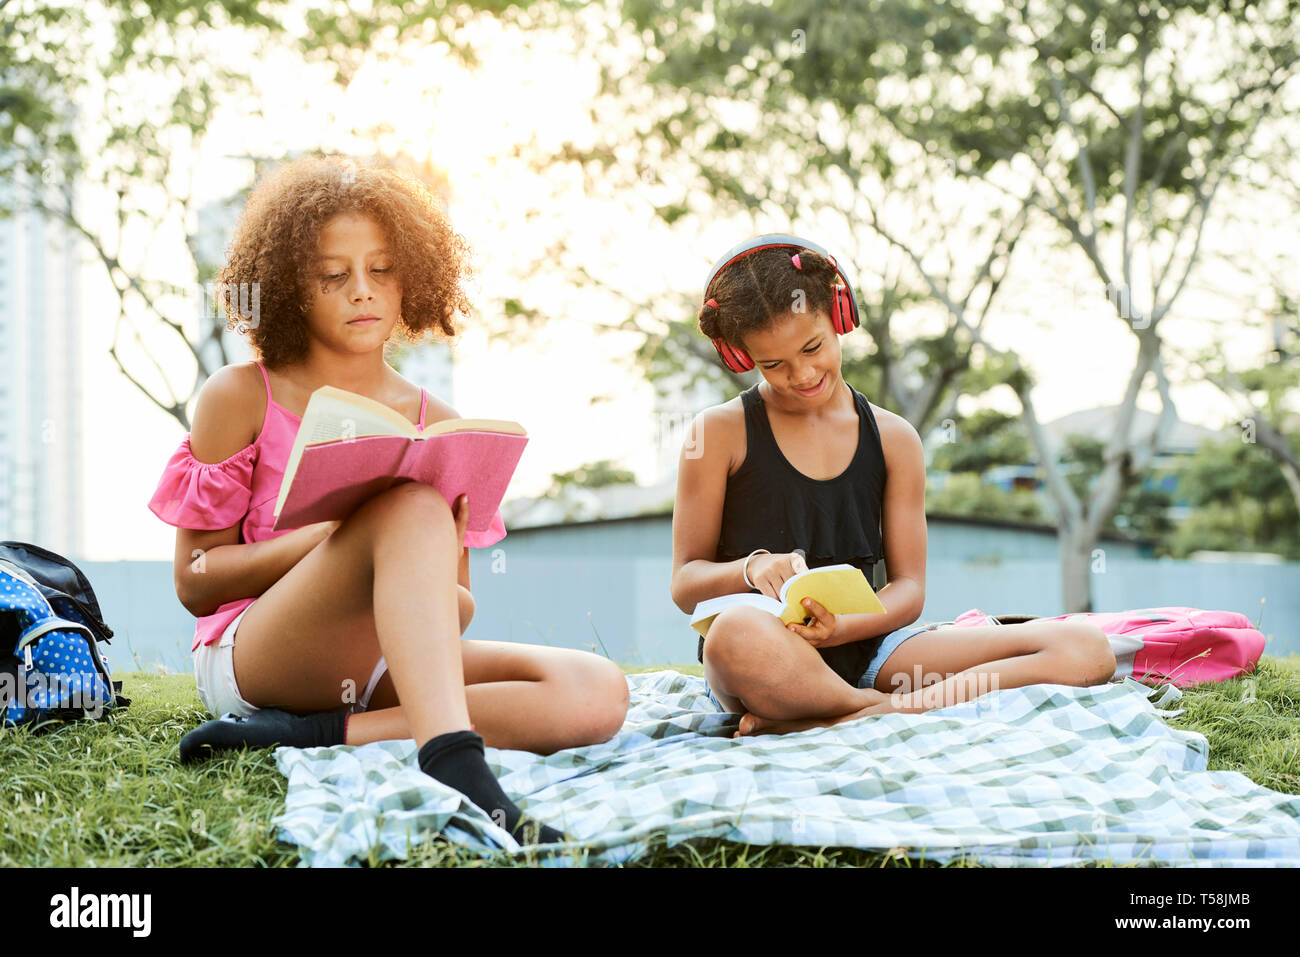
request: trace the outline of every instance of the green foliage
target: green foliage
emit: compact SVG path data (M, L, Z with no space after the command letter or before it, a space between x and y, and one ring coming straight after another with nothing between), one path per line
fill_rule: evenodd
M978 475L963 472L948 476L942 489L927 490L925 506L926 513L1003 519L1031 523L1045 523L1046 518L1035 492L1024 489L1014 489L1008 492L996 485L986 482Z
M1178 528L1170 543L1170 554L1182 558L1195 550L1275 552L1290 560L1300 560L1300 518L1294 498L1274 459L1257 445L1232 439L1221 442L1204 442L1196 454L1179 465L1177 496L1195 509Z
M837 143L823 141L797 113L820 116L824 105L843 118L882 117L909 139L973 172L982 173L1018 154L1031 156L1080 210L1088 187L1078 155L1082 146L1090 156L1103 226L1116 227L1122 214L1109 201L1122 197L1131 129L1127 103L1105 98L1121 87L1136 91L1144 73L1146 95L1139 137L1138 166L1146 175L1143 200L1154 214L1168 216L1171 198L1195 195L1205 171L1200 162L1230 153L1244 141L1256 113L1294 70L1297 44L1293 13L1284 5L1266 8L1251 3L1207 7L1192 0L1127 5L1091 0L998 6L942 0L869 0L817 5L785 0L762 4L628 0L623 13L663 54L649 78L696 93L730 98L742 91L776 113L767 133L784 123L795 137L803 136L809 165L821 167L836 160ZM1215 59L1201 58L1196 85L1187 82L1180 59L1200 29L1214 30ZM706 122L714 150L736 150L749 132L734 124ZM856 160L890 179L899 159L879 141ZM1223 109L1220 85L1242 92ZM1062 106L1070 108L1071 132Z
M127 189L145 182L164 185L171 162L163 131L180 128L200 137L220 94L240 87L245 75L221 64L215 43L209 39L206 57L202 38L231 25L275 34L283 28L271 13L286 0L240 0L219 5L205 0L152 0L144 17L137 4L123 0L51 3L14 0L6 5L0 39L0 118L0 176L21 168L30 182L65 188L86 171L87 159L77 134L84 121L73 112L99 82L110 91L100 119L110 125L98 159L112 165L110 187ZM144 113L136 103L128 106L119 93L129 78L135 83L147 71L158 87L169 90L167 113ZM95 45L107 30L112 47L102 56Z
M997 466L1026 464L1032 460L1031 446L1018 416L1008 415L992 409L983 409L970 416L957 419L947 441L937 447L929 466L936 471L982 473Z
M576 469L562 473L553 473L552 484L548 495L558 494L564 489L571 486L586 488L600 488L614 485L635 483L635 473L615 467L611 460L602 460L585 464Z
M1106 529L1155 542L1155 555L1182 558L1197 550L1274 552L1291 560L1300 560L1300 519L1293 496L1275 461L1260 446L1236 440L1204 443L1195 455L1186 457L1171 468L1153 468L1126 487ZM998 465L1028 464L1032 458L1017 419L987 410L955 422L954 441L937 446L931 459L930 470L953 473L944 488L927 494L927 510L943 514L988 516L1029 521L1044 521L1036 494L1025 490L1004 491L978 477ZM1085 502L1104 467L1104 443L1086 436L1069 435L1062 456L1062 467L1073 492ZM1174 504L1187 505L1192 511L1178 523L1168 516ZM1177 480L1172 494L1160 486L1169 476Z
M762 224L816 222L846 259L869 264L858 294L864 312L896 290L905 301L943 298L927 286L890 278L876 247L853 248L848 238L869 237L875 214L863 215L873 196L900 203L914 222L929 184L955 175L966 180L959 201L977 196L994 228L1024 201L1045 212L1060 228L1058 241L1072 243L1089 257L1103 281L1127 277L1127 263L1106 262L1104 253L1121 247L1124 258L1140 245L1161 249L1173 240L1191 255L1159 276L1166 309L1181 288L1177 274L1195 264L1198 233L1221 176L1229 182L1261 119L1279 113L1280 91L1296 75L1298 42L1293 5L1205 4L1184 0L1116 4L1093 0L1059 0L1033 5L921 0L853 0L825 3L624 0L622 15L647 48L642 63L622 73L606 72L606 90L646 82L662 93L660 110L641 108L631 149L686 158L677 169L684 194L705 192L719 212L746 211ZM960 210L943 209L936 230L908 229L907 243L919 258L936 263L946 251L950 268L929 267L955 303L976 308L954 290L963 271L953 260L982 260L984 244L949 240ZM864 314L886 390L898 377L887 367L902 351ZM1022 393L1033 384L1025 370L1009 369L999 379ZM944 381L949 367L929 356L926 381ZM986 301L999 284L996 256ZM681 204L659 202L675 217Z
M696 317L692 316L655 325L638 326L632 321L627 326L643 332L644 339L637 349L637 361L646 371L648 378L662 391L690 391L700 383L704 383L724 400L734 397L756 379L757 373L735 374L723 366L712 346L699 332Z

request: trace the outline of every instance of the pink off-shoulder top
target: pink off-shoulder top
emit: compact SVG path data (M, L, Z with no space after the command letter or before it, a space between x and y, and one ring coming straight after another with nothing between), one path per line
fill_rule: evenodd
M258 362L266 388L267 405L262 428L252 443L219 463L200 463L191 453L188 433L168 462L148 506L155 515L169 525L200 530L220 530L240 522L240 543L254 543L278 537L292 529L273 530L274 508L288 458L302 420L273 400L266 369ZM256 599L252 597L230 601L218 607L211 615L198 618L191 649L217 641L228 625ZM466 532L465 541L469 547L487 547L500 541L507 534L499 510L485 532ZM427 394L422 390L418 429L424 431Z

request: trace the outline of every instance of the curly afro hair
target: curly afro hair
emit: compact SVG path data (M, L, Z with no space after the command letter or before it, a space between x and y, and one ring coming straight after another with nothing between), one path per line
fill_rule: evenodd
M403 291L398 331L407 342L420 342L428 330L449 339L455 335L454 315L468 315L471 307L462 286L471 274L468 245L451 227L433 195L417 181L393 169L364 166L344 157L304 157L282 166L262 178L251 192L229 247L226 264L218 276L229 328L247 333L258 358L271 369L299 361L308 355L307 315L314 290L313 278L321 228L335 215L358 212L373 217L386 234ZM255 322L247 323L249 290L256 290L258 310Z
M808 312L825 311L829 313L832 287L839 279L835 269L826 258L811 250L791 247L771 247L756 251L733 263L718 274L705 292L706 303L700 308L697 317L700 331L711 339L721 339L733 346L744 349L743 336L766 328L776 319L791 312L799 299ZM799 254L800 268L794 266L792 256ZM716 307L708 304L709 299L716 303Z

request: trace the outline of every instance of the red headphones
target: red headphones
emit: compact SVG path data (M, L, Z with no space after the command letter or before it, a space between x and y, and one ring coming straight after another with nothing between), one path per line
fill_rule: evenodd
M832 285L830 315L833 327L838 334L842 335L859 326L859 315L849 280L832 255L813 242L789 234L767 234L746 241L728 251L712 268L706 282L706 294L719 273L745 256L767 248L780 247L811 250L827 258L842 282ZM711 340L724 364L734 372L740 373L752 370L755 364L744 350L719 338ZM791 257L793 268L802 269L797 252ZM718 309L716 300L707 297L706 304Z

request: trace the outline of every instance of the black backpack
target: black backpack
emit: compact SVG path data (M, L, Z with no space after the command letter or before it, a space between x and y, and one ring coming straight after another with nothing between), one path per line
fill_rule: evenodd
M46 720L101 716L105 711L127 707L131 702L120 694L122 682L112 680L98 643L110 641L114 633L106 623L90 582L79 568L65 557L28 542L0 541L0 579L6 585L0 599L0 723L42 723ZM83 698L97 695L103 707L85 708ZM24 696L14 694L19 687L27 690ZM50 684L64 688L50 691Z

